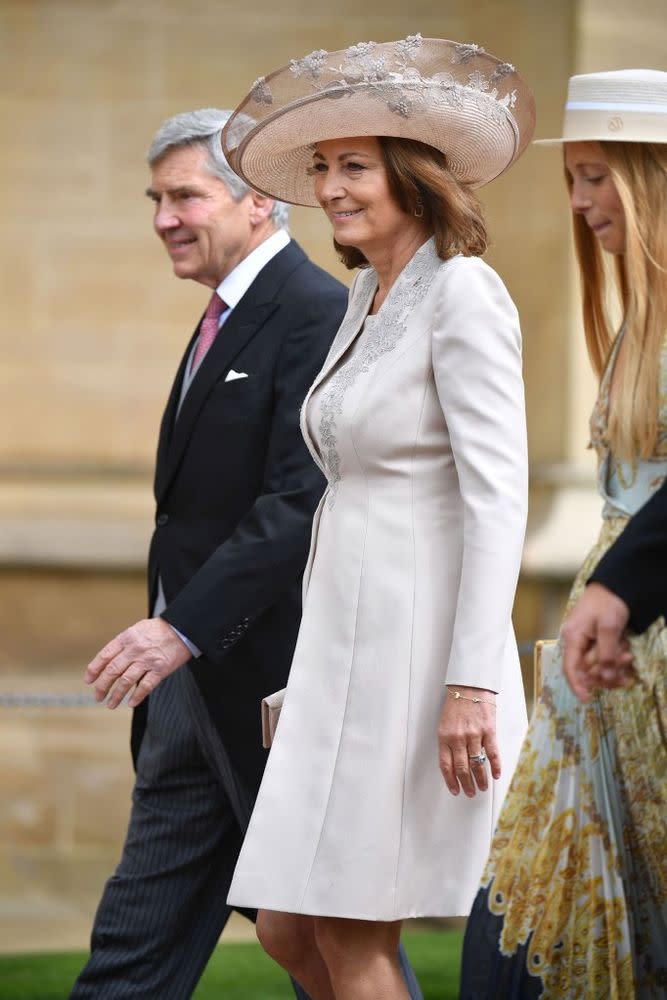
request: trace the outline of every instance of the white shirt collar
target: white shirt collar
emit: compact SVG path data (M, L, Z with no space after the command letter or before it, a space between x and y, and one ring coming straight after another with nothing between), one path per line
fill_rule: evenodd
M269 261L290 243L290 237L286 229L279 229L259 245L232 270L217 287L217 293L231 310L235 307L252 284L259 273Z

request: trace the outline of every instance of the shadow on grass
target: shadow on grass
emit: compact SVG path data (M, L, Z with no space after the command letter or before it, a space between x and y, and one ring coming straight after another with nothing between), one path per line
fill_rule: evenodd
M294 995L285 974L264 953L255 942L229 942L217 948L194 995L194 1000L274 1000L294 1000ZM85 953L51 953L45 954L0 957L0 1000L66 1000L72 984L86 959ZM456 1000L458 993L458 977L462 932L457 930L441 931L415 931L404 934L404 943L417 974L426 1000Z

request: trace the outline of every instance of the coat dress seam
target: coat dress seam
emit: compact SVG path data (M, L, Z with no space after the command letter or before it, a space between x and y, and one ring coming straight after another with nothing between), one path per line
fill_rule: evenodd
M345 720L348 710L353 668L355 659L357 629L359 621L360 607L359 595L361 591L363 576L363 569L368 531L368 494L367 492L366 513L363 544L361 555L361 569L357 591L356 611L351 653L349 664L347 686L342 722L339 733L335 759L331 774L329 789L326 805L323 812L323 818L320 830L300 900L298 912L304 912L304 901L309 891L313 872L327 824L327 816L330 808L333 789L340 756L342 739L345 731Z
M415 480L414 473L414 466L417 444L422 424L426 402L429 378L425 376L420 411L411 451L410 472L411 518L412 540L412 603L408 683L408 693L404 740L405 747L399 840L396 860L394 880L394 912L399 911L403 908L397 906L396 894L400 885L400 873L403 850L403 828L406 809L405 805L407 784L407 771L410 723L415 621L416 615L416 543L415 520L414 487Z
M345 728L345 719L347 715L355 654L356 637L359 617L359 595L361 591L363 575L363 564L365 553L368 528L368 489L367 491L367 504L363 546L361 556L361 569L357 591L356 612L351 654L349 665L346 697L341 728L339 733L335 759L331 773L329 790L319 834L300 899L299 912L303 912L304 901L309 891L312 877L326 827L327 817L329 811L341 749L342 738ZM334 361L330 369L325 374L325 369L334 355L335 340L323 367L310 389L302 407L303 423L309 437L306 408L314 392L334 370L341 361L347 351L363 332L364 321L362 321L351 341ZM325 504L331 491L328 466L323 453L322 458L323 470L327 478L327 485L322 498ZM352 289L348 308L352 305ZM358 283L354 280L353 289Z

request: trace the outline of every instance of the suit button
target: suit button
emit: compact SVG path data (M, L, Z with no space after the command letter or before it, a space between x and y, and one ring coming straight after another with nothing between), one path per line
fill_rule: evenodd
M169 517L167 513L162 513L157 516L156 521L157 526L163 526L168 523Z

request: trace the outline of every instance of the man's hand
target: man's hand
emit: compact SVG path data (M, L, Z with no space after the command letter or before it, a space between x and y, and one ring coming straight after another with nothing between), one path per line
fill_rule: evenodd
M587 587L567 618L561 630L564 648L564 673L573 692L582 702L587 702L594 687L616 688L628 686L633 677L631 652L623 635L629 619L629 608L622 599L601 584L591 583Z
M109 695L107 707L114 710L133 687L134 691L128 702L129 707L136 707L166 677L192 658L190 651L166 621L158 617L140 621L118 635L106 645L87 666L84 676L85 683L94 684L95 698L99 703Z

